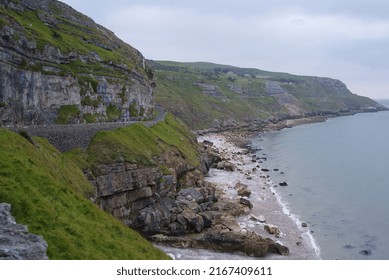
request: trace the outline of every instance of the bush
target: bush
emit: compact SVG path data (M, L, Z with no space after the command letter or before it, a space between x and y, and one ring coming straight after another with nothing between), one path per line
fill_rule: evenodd
M69 124L72 119L77 118L80 116L80 112L77 106L75 105L64 105L59 108L57 117L56 122L58 124Z
M129 106L129 112L131 117L138 117L139 115L139 113L135 102L133 103Z
M101 97L97 98L99 99L95 99L93 100L90 96L86 96L82 98L81 103L82 106L89 106L98 107L101 101Z
M96 115L89 113L83 115L83 119L84 119L86 123L95 123L96 121Z
M115 105L111 104L107 106L106 113L107 121L112 121L116 119L120 118L121 114L120 110L115 106Z

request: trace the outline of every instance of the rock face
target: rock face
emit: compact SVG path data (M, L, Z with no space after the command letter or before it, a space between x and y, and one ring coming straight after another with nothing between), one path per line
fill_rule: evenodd
M0 260L29 260L48 259L46 255L47 244L42 237L29 233L26 226L17 224L11 214L11 205L4 203L0 203Z
M142 54L116 37L112 32L97 24L92 20L60 2L52 0L32 1L26 0L16 1L1 1L0 8L2 15L2 22L0 26L0 125L14 125L84 123L104 121L126 121L140 117L149 117L153 112L152 72L145 64Z
M149 167L125 162L99 165L87 174L88 178L96 186L96 203L103 209L121 220L126 224L147 236L158 233L163 233L173 235L199 232L212 225L210 217L205 213L211 204L216 200L215 189L209 184L203 182L203 171L187 164L181 154L177 152L174 156L174 162L171 162L173 155L162 155L157 161L164 164L171 174L164 174L160 166ZM207 164L213 165L213 159L204 154ZM208 169L204 167L205 174ZM201 166L207 165L204 162Z

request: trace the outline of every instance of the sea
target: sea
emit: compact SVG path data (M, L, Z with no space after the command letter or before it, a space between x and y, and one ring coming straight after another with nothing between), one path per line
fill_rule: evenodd
M389 110L375 113L362 113L350 116L332 118L322 123L307 124L259 135L252 140L252 147L257 150L257 156L264 158L261 167L269 169L268 175L280 200L296 218L296 221L302 221L306 223L318 249L319 257L326 260L340 259L345 260L389 260ZM389 108L389 100L378 100L382 104ZM280 186L284 182L288 186Z

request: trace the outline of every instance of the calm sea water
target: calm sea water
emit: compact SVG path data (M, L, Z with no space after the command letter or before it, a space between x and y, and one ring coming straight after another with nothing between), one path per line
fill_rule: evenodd
M303 125L281 131L268 133L253 140L253 146L263 148L257 155L268 158L260 167L266 167L272 170L269 174L276 186L281 182L287 182L289 186L276 188L282 199L292 213L298 216L302 221L306 221L320 249L320 258L325 259L389 259L389 112L369 113L331 119L323 123ZM380 102L389 107L389 102Z

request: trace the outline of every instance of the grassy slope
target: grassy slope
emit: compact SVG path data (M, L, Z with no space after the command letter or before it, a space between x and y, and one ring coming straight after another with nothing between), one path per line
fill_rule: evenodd
M28 225L30 232L42 235L48 244L48 256L52 259L163 259L168 258L162 252L156 249L138 234L127 227L119 221L102 211L86 198L93 192L93 188L88 182L80 169L68 158L59 152L43 139L34 139L39 147L34 146L19 135L4 129L0 129L0 201L10 203L12 207L12 212L18 223Z
M192 128L197 129L212 126L213 119L226 119L233 118L239 120L261 118L268 117L273 110L281 110L281 107L276 104L273 99L264 94L265 83L261 82L252 85L250 78L240 77L234 77L237 84L259 93L257 96L249 96L242 98L231 90L229 86L229 75L216 75L211 72L198 69L193 69L189 67L188 69L182 68L178 70L156 70L157 84L155 91L156 102L163 105L166 109L182 119L187 124ZM224 96L220 97L215 97L205 94L202 90L196 83L214 84L218 86Z
M157 86L155 90L156 102L162 105L189 125L192 129L200 129L210 127L214 119L234 119L240 122L246 120L284 115L288 112L275 100L273 96L268 94L266 88L266 83L274 82L296 98L297 104L305 113L329 111L336 111L362 108L376 105L373 101L350 93L344 96L318 82L314 77L298 76L285 73L277 73L259 70L201 62L193 63L185 63L166 61L149 61L150 65L154 68L157 79ZM216 97L207 94L197 83L216 85L221 95ZM236 88L242 89L244 93L237 93Z
M92 141L87 152L87 162L91 165L103 163L110 163L123 161L123 160L144 165L156 165L160 164L154 160L164 152L171 149L178 149L188 163L192 166L196 166L200 163L196 141L192 134L187 131L172 115L168 114L163 122L158 123L150 128L146 127L141 124L137 124L112 131L103 131L98 133ZM81 157L80 165L85 165L85 161Z
M101 63L83 63L80 59L76 59L67 64L61 64L45 62L45 66L51 66L62 69L61 75L66 75L70 74L76 76L83 73L125 78L127 73L121 69L117 70L111 67L106 66L111 63L125 65L130 69L136 67L140 73L144 73L139 64L139 58L136 50L113 36L109 36L97 29L77 24L69 21L62 16L63 11L54 3L50 14L44 11L25 11L23 12L10 9L0 8L0 15L6 21L0 22L0 28L6 25L10 25L19 31L14 33L16 37L11 40L18 40L21 35L25 36L28 40L36 42L37 48L42 52L47 45L57 48L64 54L74 52L85 55L95 52L102 59ZM56 20L55 26L50 26L44 23L39 16L40 13ZM26 63L18 66L22 68L32 68L30 70L41 71L41 64L31 65ZM89 21L91 20L79 13L74 12L74 16Z

